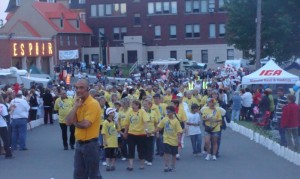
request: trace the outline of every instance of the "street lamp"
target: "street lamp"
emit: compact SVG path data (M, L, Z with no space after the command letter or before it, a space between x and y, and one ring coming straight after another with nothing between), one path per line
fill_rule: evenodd
M105 35L101 32L99 32L99 62L103 65L105 66L106 64L106 48L105 43L106 45L106 39ZM103 45L104 43L104 47Z
M257 69L259 69L261 65L260 63L261 55L261 23L262 19L261 12L261 6L262 0L257 0L257 9L256 26L256 61L255 65Z

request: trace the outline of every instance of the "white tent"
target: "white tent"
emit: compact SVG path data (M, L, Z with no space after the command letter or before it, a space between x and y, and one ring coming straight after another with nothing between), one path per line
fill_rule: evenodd
M269 60L265 65L256 71L242 78L242 84L295 84L298 80L299 82L299 77L285 71L276 64L273 60Z

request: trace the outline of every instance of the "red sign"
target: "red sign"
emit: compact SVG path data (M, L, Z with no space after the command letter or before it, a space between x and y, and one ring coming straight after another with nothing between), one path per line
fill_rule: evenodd
M20 57L29 56L33 57L42 56L53 56L54 51L52 42L50 41L16 41L11 43L11 47L12 51L11 50L12 56L13 57Z
M258 75L263 76L280 76L282 72L282 70L264 70Z

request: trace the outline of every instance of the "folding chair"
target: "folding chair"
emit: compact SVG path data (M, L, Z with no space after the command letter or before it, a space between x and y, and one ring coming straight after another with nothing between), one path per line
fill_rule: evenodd
M254 121L254 123L255 127L254 132L258 132L257 131L261 134L267 135L268 134L266 128L269 127L270 122L270 118L271 114L270 111L266 111L265 113L261 115L261 117L256 118Z

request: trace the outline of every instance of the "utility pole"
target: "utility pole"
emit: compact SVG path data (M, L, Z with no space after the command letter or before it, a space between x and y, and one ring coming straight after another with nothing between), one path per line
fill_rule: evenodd
M256 61L255 59L256 68L259 69L261 65L260 63L261 55L261 29L262 15L261 10L262 12L262 0L257 0L257 9L256 26Z

